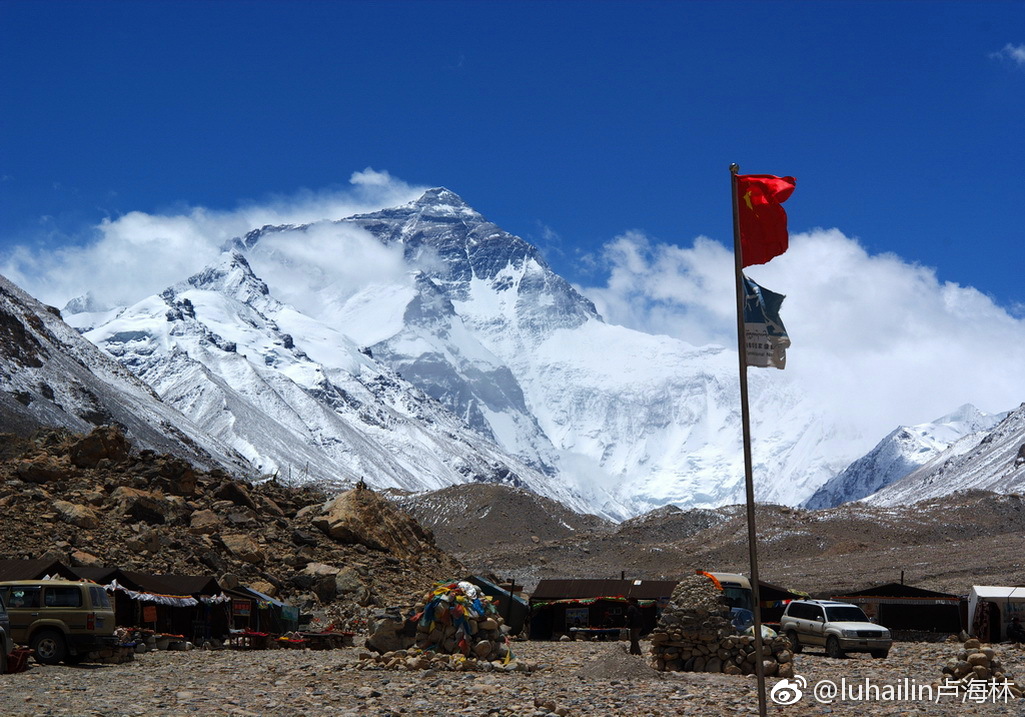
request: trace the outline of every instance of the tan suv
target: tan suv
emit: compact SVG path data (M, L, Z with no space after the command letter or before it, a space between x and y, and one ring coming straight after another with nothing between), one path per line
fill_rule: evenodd
M7 607L13 641L33 648L36 661L46 664L55 664L62 661L71 664L82 662L90 652L116 646L114 613L104 588L92 583L60 580L0 581L0 598Z
M860 607L851 604L824 600L791 601L787 606L781 619L780 631L790 639L795 653L800 653L805 646L824 646L829 657L842 658L848 652L868 652L875 658L886 658L892 645L891 633L884 627L870 622Z

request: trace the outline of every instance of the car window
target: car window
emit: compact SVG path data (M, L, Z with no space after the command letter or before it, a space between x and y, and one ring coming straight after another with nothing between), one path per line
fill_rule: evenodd
M82 596L80 588L76 586L72 587L58 587L48 586L45 591L44 596L44 602L46 607L82 607Z
M843 606L841 607L832 607L828 609L829 620L833 622L868 622L867 617L861 609L855 606Z
M10 588L10 597L9 604L11 608L36 608L40 606L40 598L41 588L37 587L23 587L18 586Z
M110 603L107 595L104 589L97 586L90 586L89 588L92 607L95 609L103 608L108 609L110 608Z
M803 619L810 619L813 615L812 606L802 603L794 603L791 610L791 614L794 618Z

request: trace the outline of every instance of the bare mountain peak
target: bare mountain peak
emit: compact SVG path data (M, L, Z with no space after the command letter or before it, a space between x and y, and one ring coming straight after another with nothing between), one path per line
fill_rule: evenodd
M435 187L425 191L421 197L412 203L416 206L424 207L431 206L448 206L460 208L469 208L469 206L459 195L444 187Z

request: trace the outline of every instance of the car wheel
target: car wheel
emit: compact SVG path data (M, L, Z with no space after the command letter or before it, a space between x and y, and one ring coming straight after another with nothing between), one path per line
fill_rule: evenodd
M791 643L792 651L796 654L802 653L803 647L799 641L796 631L791 630L787 632L787 636Z
M879 650L872 650L870 655L874 658L879 659L885 659L888 655L888 650L883 649Z
M827 639L826 648L827 655L832 658L842 658L846 655L841 648L838 640L835 636L831 636Z
M45 630L35 634L31 639L30 646L33 650L36 661L44 664L53 665L62 661L67 656L67 649L63 636L58 632L51 630Z

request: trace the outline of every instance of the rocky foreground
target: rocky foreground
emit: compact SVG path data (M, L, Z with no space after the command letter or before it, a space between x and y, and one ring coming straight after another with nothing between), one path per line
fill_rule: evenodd
M118 428L101 426L85 436L58 430L41 430L28 439L0 433L0 534L4 535L0 558L57 560L69 566L118 568L155 574L212 575L228 589L240 583L287 601L323 621L349 627L359 626L368 608L401 603L411 591L425 590L436 580L464 573L461 566L437 548L430 533L371 490L351 490L334 497L312 486L290 486L274 480L252 483L231 477L220 471L201 471L179 458L146 450L136 452Z
M16 717L63 715L117 717L133 715L233 715L237 717L347 715L528 715L537 717L575 715L757 715L755 678L720 674L655 672L643 658L626 655L625 643L581 643L521 642L512 644L518 659L539 664L537 672L499 672L405 671L361 669L359 648L329 651L283 650L252 652L225 651L157 652L138 655L135 661L119 665L47 666L32 664L27 672L5 676L0 694L0 714ZM929 684L939 679L944 663L960 647L955 644L897 643L885 661L859 655L836 661L814 652L795 655L795 672L807 680L808 688L795 704L783 707L769 700L769 715L872 715L879 717L914 714L933 715L1025 715L1025 701L975 703L948 696L937 703L919 700L817 702L810 692L820 680L879 685ZM1025 649L1002 645L995 646L1011 673L1025 675Z

